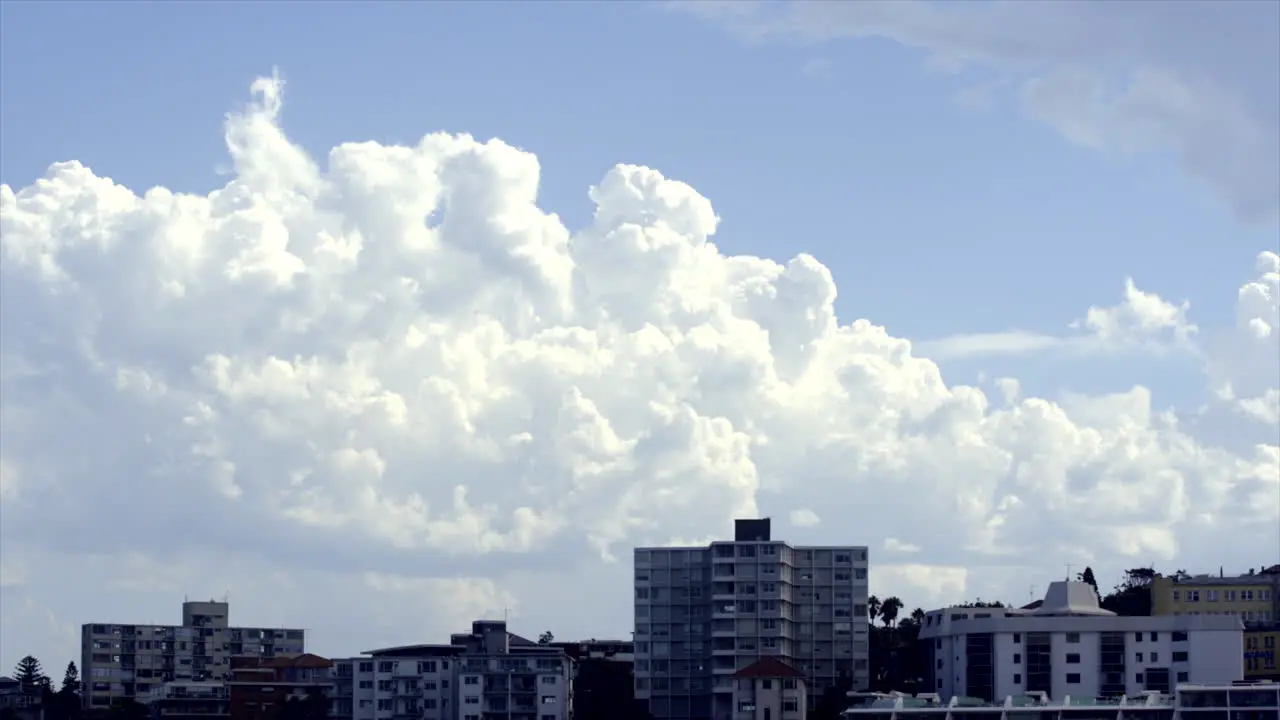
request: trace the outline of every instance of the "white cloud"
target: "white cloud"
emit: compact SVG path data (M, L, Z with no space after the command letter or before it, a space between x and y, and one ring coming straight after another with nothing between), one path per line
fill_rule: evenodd
M883 546L886 551L898 553L915 553L919 552L921 548L917 545L905 542L893 537L886 537Z
M1049 352L1079 354L1099 354L1123 352L1142 352L1156 354L1174 351L1196 353L1200 351L1194 340L1199 328L1188 319L1189 300L1176 305L1151 292L1140 290L1131 279L1126 279L1121 300L1113 306L1089 308L1084 317L1070 322L1068 328L1073 332L1056 335L1017 331L957 335L919 343L921 351L931 357L952 359L998 355L1017 355Z
M1265 432L1244 452L1200 443L1172 416L1154 412L1146 389L1056 403L1022 395L1005 380L997 406L978 388L946 384L936 365L868 320L839 321L831 272L807 254L784 262L724 254L711 240L719 221L710 203L692 188L644 167L618 165L589 193L598 208L590 225L572 231L536 204L540 165L533 155L496 141L435 133L411 148L347 143L318 163L287 139L277 124L279 87L263 80L257 103L226 121L235 174L226 187L203 197L154 188L141 196L75 162L59 163L29 188L0 187L0 354L21 371L1 372L3 464L22 469L23 493L3 504L4 563L26 568L23 590L73 624L89 613L172 615L178 592L234 593L233 611L247 622L316 627L319 652L352 652L379 644L439 639L466 615L517 606L521 622L565 635L617 635L630 627L629 546L728 534L731 518L811 507L843 521L807 531L817 540L878 545L885 536L919 548L932 565L880 566L875 577L912 606L1007 590L1003 566L1040 561L1047 547L1079 547L1114 564L1171 560L1193 568L1278 542L1273 510L1280 501L1280 452ZM5 652L38 638L4 609Z
M792 526L799 527L810 527L818 525L821 521L818 515L813 511L809 509L799 509L791 511L789 518Z
M1219 191L1243 218L1273 221L1280 212L1280 136L1274 130L1280 123L1280 7L1273 3L1238 2L1117 3L1104 1L951 3L938 0L915 2L783 2L715 3L692 0L668 4L726 27L753 42L777 40L814 44L845 39L884 38L929 53L929 65L944 72L976 67L995 76L979 81L973 92L984 96L988 87L1017 84L1022 111L1060 131L1068 140L1097 149L1126 152L1159 149L1176 154L1185 169Z

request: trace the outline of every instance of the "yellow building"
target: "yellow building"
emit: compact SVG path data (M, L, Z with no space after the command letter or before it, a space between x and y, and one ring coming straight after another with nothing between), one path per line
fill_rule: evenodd
M1155 576L1151 585L1152 615L1181 615L1226 614L1239 616L1244 624L1245 679L1280 679L1280 617L1280 565L1241 575Z

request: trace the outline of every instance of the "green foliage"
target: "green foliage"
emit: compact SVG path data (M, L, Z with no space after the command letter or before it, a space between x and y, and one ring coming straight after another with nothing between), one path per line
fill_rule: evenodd
M1113 591L1102 598L1100 604L1102 608L1123 616L1150 616L1152 611L1151 584L1156 574L1154 568L1135 568L1127 570L1121 583L1115 587Z
M853 689L852 680L848 675L841 675L836 682L825 690L815 705L814 710L808 714L809 720L839 720L841 712L847 708L847 693Z
M903 602L895 596L892 596L883 600L880 606L880 617L885 627L891 626L897 618L900 610L903 608Z
M65 695L78 695L81 688L78 669L74 662L69 662L65 670L60 692Z
M539 636L538 643L540 645L548 645L554 641L554 634L550 631L545 631Z
M330 713L330 701L322 692L312 691L304 698L291 697L277 709L274 720L327 720Z
M51 680L44 674L39 660L33 656L27 655L20 660L15 667L14 678L19 684L23 690L28 691L39 689L43 690L51 686Z

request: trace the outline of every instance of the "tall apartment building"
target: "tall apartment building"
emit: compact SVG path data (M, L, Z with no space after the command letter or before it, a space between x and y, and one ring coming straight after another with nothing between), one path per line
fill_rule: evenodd
M470 633L454 634L447 645L414 645L367 651L363 657L335 661L335 716L359 720L567 720L572 717L573 663L561 648L539 644L509 632L504 621L476 621Z
M1271 567L1232 576L1219 575L1175 576L1156 575L1151 584L1153 615L1229 615L1238 617L1244 624L1244 671L1246 680L1280 680L1280 665L1277 655L1280 638L1280 564Z
M231 657L242 655L269 657L298 655L304 652L305 634L302 629L230 627L228 602L183 602L181 625L87 623L82 626L81 675L83 684L82 701L86 708L104 708L125 700L142 700L162 683L180 681L219 681L228 678Z
M1042 603L1036 609L955 607L927 612L919 638L929 648L931 677L926 679L943 700L959 696L990 701L1005 697L1043 693L1053 699L1136 695L1150 691L1168 693L1181 683L1226 684L1243 679L1241 620L1231 615L1120 616L1099 607L1095 590L1088 583L1052 582Z
M772 539L770 519L736 519L734 540L715 542L705 547L659 547L635 549L635 697L645 699L655 720L723 720L735 718L733 675L765 657L776 658L805 674L810 704L846 675L857 689L869 686L868 599L868 552L866 546L796 547Z

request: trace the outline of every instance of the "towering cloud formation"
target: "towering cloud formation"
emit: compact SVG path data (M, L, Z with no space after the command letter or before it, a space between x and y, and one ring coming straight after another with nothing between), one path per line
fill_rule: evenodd
M261 79L254 104L226 121L235 179L206 197L153 188L141 196L75 162L58 163L30 188L0 187L3 262L1 474L9 568L17 568L12 549L130 559L141 568L214 553L247 559L305 586L314 573L347 574L379 592L421 593L426 577L487 607L509 601L503 590L468 577L594 572L635 544L706 538L735 516L769 513L835 539L908 549L917 564L1043 563L1064 548L1109 558L1200 560L1218 565L1255 541L1274 541L1280 496L1280 453L1268 431L1241 453L1199 444L1171 415L1155 412L1147 389L1057 403L1012 392L994 401L978 388L947 385L936 365L867 320L841 323L834 309L837 288L825 266L805 254L785 262L723 254L712 241L718 220L707 198L650 168L618 165L590 193L597 210L589 226L573 232L536 204L540 168L535 156L497 141L434 133L412 148L350 143L331 150L324 170L279 128L280 84ZM1241 291L1242 324L1262 351L1275 350L1275 267ZM524 611L555 616L555 596L522 595ZM912 564L893 578L927 584L929 573ZM624 595L604 613L624 624L630 613ZM224 577L255 592L249 579L229 565ZM1247 394L1267 407L1265 382Z

